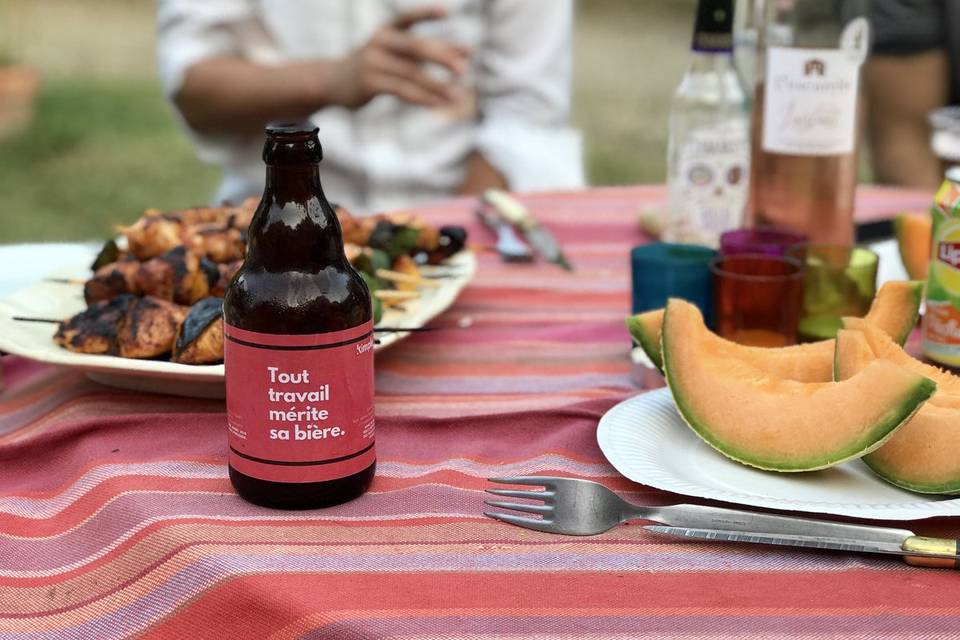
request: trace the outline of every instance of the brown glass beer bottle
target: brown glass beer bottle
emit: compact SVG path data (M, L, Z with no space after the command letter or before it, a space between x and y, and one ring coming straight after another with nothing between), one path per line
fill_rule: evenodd
M266 187L249 229L245 262L225 293L224 306L226 389L230 480L240 495L252 503L275 508L299 509L329 506L350 500L365 492L374 476L373 332L371 296L364 282L346 259L338 220L322 191L319 174L322 152L315 126L305 123L267 126L263 158L266 164Z

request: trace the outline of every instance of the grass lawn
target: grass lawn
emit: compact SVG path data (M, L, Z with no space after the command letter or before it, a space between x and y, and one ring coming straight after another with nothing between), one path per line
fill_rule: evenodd
M208 201L216 184L218 171L197 161L187 139L179 132L154 80L136 82L128 79L64 80L47 81L40 97L37 115L31 130L0 145L0 191L3 195L0 242L108 237L112 224L134 220L147 207L170 208Z

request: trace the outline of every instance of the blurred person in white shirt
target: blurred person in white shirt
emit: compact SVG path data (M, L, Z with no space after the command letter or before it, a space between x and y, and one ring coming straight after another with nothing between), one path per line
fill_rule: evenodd
M448 0L439 3L408 0L158 0L158 63L165 90L180 114L201 159L222 166L224 177L215 200L236 202L263 191L262 128L269 121L309 118L317 125L324 150L322 173L325 190L332 200L366 214L456 195L476 194L487 188L506 188L518 191L578 188L584 184L579 133L569 127L573 0Z

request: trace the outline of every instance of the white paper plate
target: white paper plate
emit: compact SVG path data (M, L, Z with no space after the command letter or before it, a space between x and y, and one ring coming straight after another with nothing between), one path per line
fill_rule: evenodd
M880 520L912 520L940 516L960 516L960 499L922 495L901 490L879 479L861 462L854 461L816 472L796 473L765 472L732 461L710 447L685 424L677 412L669 389L663 388L636 396L611 408L600 420L597 432L598 443L607 460L622 474L632 481L659 489L690 496L771 509L828 514Z
M81 285L64 284L40 280L0 302L0 350L38 361L81 369L98 382L123 388L197 397L224 397L224 365L189 365L157 360L138 360L111 356L74 353L61 348L52 341L57 325L14 321L13 316L58 319L66 318L85 308ZM404 303L404 311L391 310L384 314L381 325L413 328L424 326L451 306L461 291L475 275L476 259L471 251L462 251L447 261L440 269L456 276L436 280L440 286L436 288L423 288L420 300ZM89 266L96 255L96 249L88 248L88 255L71 266L56 270L50 277L85 279L90 276ZM410 333L387 333L378 336L377 352L405 338Z

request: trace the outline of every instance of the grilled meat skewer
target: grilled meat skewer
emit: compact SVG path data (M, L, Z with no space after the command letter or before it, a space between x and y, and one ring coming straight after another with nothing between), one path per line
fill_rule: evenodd
M98 257L95 275L83 284L88 309L61 323L54 339L63 347L76 352L107 354L135 358L154 358L170 352L173 362L204 364L222 361L223 347L222 294L240 267L245 253L246 233L259 200L252 197L238 206L200 207L167 213L150 210L132 226L120 229L126 235L129 254L108 243ZM345 250L351 263L367 275L372 290L385 285L376 274L380 274L398 289L374 291L377 304L394 304L420 296L416 289L425 285L418 269L425 263L435 263L455 253L464 246L465 232L458 227L433 228L412 214L404 213L355 218L343 207L335 207L344 234Z
M199 257L180 246L142 263L130 258L103 266L84 284L84 295L86 302L90 304L125 293L150 295L181 304L189 305L207 296L222 278L221 269L205 257Z
M245 252L245 238L241 230L231 227L229 223L225 224L212 223L190 227L190 233L184 235L183 243L192 252L198 255L204 256L216 263L225 263L243 259Z
M370 247L386 251L393 258L405 254L416 256L419 262L437 264L464 248L466 239L466 231L461 227L453 226L433 227L411 212L398 212L361 218L354 217L348 210L338 205L334 206L345 242L365 247Z
M216 284L220 277L219 271L213 263L188 251L185 247L180 246L162 255L143 263L137 273L136 291L179 303L189 305L209 295L210 288Z
M118 337L120 324L129 309L137 298L130 294L122 294L110 299L94 303L86 309L61 323L54 337L55 342L68 350L81 353L115 355L119 354Z
M138 297L130 294L122 294L111 299L98 302L61 323L54 337L55 342L68 350L80 353L115 355L131 358L153 358L172 351L179 328L188 316L188 308L151 296Z
M178 329L171 359L175 362L190 364L213 364L223 361L224 338L222 312L222 297L209 297L194 304Z
M124 294L137 294L137 273L142 263L131 256L122 260L106 264L95 271L94 276L84 283L84 298L88 305Z
M182 223L178 220L167 215L149 211L130 227L116 226L115 230L126 236L129 250L137 259L144 260L152 258L172 249L181 244L182 228Z
M120 356L139 359L156 357L171 351L178 328L188 314L185 307L151 296L145 296L137 299L127 310L120 322L117 339Z
M130 227L118 226L117 231L125 235L130 252L139 259L146 260L160 255L178 246L185 244L216 261L225 262L243 257L243 234L249 225L256 203L251 200L244 201L243 206L200 207L165 213L150 209Z

